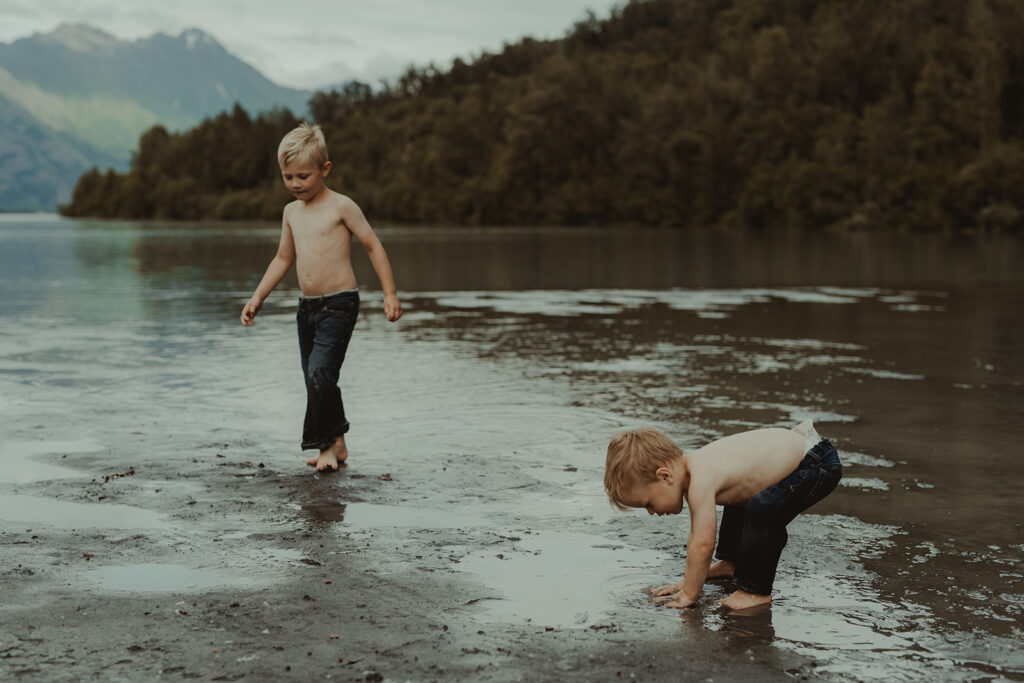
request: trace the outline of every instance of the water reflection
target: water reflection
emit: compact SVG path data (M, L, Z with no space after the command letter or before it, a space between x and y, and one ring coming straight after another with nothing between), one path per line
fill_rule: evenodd
M472 573L479 580L496 591L496 595L482 604L481 619L518 624L530 622L547 627L586 628L624 617L622 605L630 605L630 611L647 610L647 605L630 604L629 595L636 596L641 590L643 577L636 572L637 567L652 565L662 560L658 553L634 547L609 546L604 538L579 533L540 531L518 541L512 551L472 553L460 561L459 571Z
M594 287L656 289L675 287L797 287L827 284L845 287L934 288L1020 281L1021 240L1009 234L965 239L956 236L879 233L842 234L772 233L704 230L598 229L511 229L380 228L380 232L404 291L576 289ZM271 260L279 238L279 225L263 223L241 226L234 224L173 225L125 224L134 269L146 274L190 273L205 282L256 282L263 271L252 271L253 266ZM357 278L366 286L377 288L371 267L356 247ZM109 238L89 240L84 260L112 246ZM110 235L110 224L95 224L86 229Z
M706 230L596 229L475 229L379 227L403 292L484 290L515 291L544 289L627 288L631 289L837 286L937 290L999 284L1020 284L1021 239L1011 235L978 236L970 239L945 234L843 233L774 233ZM110 315L109 300L116 299L124 317L144 305L154 317L177 313L226 314L254 287L275 250L280 230L277 224L118 222L55 219L27 221L0 216L0 262L4 290L30 291L63 314ZM367 259L356 249L355 265L362 287L373 291L377 286ZM281 291L295 291L294 273L285 279ZM9 310L14 301L7 295L1 305Z
M773 605L768 604L741 611L723 613L721 619L721 629L741 637L755 639L770 642L775 641L776 633L773 623Z
M311 528L316 529L320 529L329 528L332 524L345 521L345 517L346 505L333 502L323 502L319 503L310 503L301 505L300 507L309 522Z
M57 500L51 498L25 495L5 495L0 498L0 520L19 522L28 525L38 524L65 529L160 529L171 526L164 515L144 509L126 505L110 504L99 505Z
M101 445L87 440L81 439L74 441L53 442L41 441L0 441L0 483L15 483L22 484L38 481L69 478L79 478L83 476L81 472L47 461L60 459L70 453L86 453L100 450Z

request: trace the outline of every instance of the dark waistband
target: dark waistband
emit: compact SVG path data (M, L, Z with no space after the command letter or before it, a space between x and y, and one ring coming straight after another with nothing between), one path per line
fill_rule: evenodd
M359 294L358 289L348 289L316 296L299 295L299 308L309 310L309 309L316 310L323 308L328 302L344 300L359 300Z

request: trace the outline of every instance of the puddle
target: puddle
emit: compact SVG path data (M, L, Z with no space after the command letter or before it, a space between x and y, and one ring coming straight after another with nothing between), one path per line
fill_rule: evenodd
M245 572L245 577L211 570L202 570L180 565L151 563L135 565L104 567L91 570L88 574L90 579L104 587L119 590L177 592L193 589L201 589L226 586L256 585L249 572Z
M343 522L345 518L346 504L330 503L314 503L300 506L314 528L321 528L329 526L334 523Z
M620 620L625 605L648 608L645 590L653 583L649 568L665 561L659 552L611 543L602 537L573 533L541 532L523 538L512 551L470 555L463 559L458 568L475 574L481 582L497 590L502 596L477 603L486 610L484 617L506 623L533 623L539 626L584 628L614 614Z
M0 498L0 519L7 521L20 522L28 524L43 524L64 529L105 528L129 529L144 528L169 528L164 515L140 508L125 505L96 503L77 503L26 495L5 495Z
M479 526L485 523L478 515L462 514L420 508L359 503L342 504L330 503L318 503L298 506L310 519L315 527L337 523L350 530L365 530L383 527L397 528L452 529Z
M30 458L47 455L56 460L63 454L74 453L86 453L101 450L103 446L88 440L41 442L0 442L0 483L25 483L87 476L81 472L48 462L41 462Z

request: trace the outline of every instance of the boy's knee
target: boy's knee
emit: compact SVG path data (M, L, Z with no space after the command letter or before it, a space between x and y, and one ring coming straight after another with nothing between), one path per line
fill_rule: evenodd
M330 368L323 367L314 369L310 374L307 383L310 389L315 392L319 392L332 389L336 387L338 378L336 373L332 372Z

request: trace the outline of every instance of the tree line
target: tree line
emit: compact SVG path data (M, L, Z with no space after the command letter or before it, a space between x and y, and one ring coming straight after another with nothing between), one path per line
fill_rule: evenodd
M1024 0L631 0L601 20L590 13L559 41L526 40L445 68L417 67L377 89L358 82L312 97L309 113L324 128L334 169L329 184L356 199L372 219L412 223L491 225L740 225L760 228L858 226L927 229L954 227L1024 228ZM179 134L156 127L143 134L129 173L91 171L81 178L64 213L77 216L190 218L277 218L289 196L281 186L275 154L280 137L298 122L288 111L269 112L254 119L239 107Z

